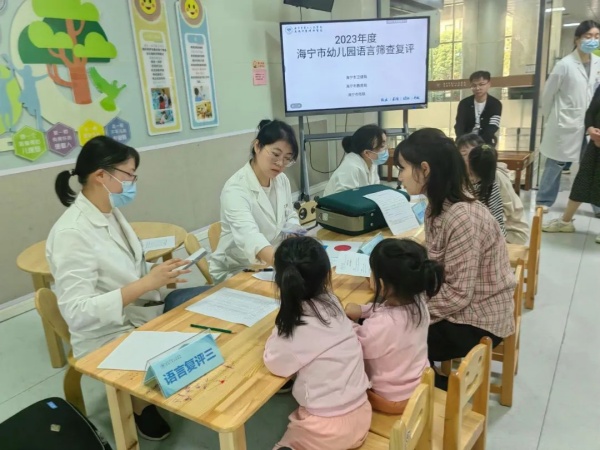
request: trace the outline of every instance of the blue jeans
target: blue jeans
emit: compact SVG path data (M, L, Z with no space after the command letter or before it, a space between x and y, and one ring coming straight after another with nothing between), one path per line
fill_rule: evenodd
M209 285L207 286L201 286L193 288L189 288L177 289L167 295L164 301L165 303L164 311L165 313L181 305L191 299L214 287Z
M543 173L539 187L536 201L537 205L541 205L551 207L556 200L560 187L561 173L565 163L547 157Z

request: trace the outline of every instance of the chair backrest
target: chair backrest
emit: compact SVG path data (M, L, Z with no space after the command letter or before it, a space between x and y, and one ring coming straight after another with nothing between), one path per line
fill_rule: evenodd
M401 417L393 426L390 437L390 450L431 450L433 446L432 434L433 424L434 379L434 374L433 369L427 368L424 372L420 384L411 396L405 409Z
M522 315L522 303L524 280L524 264L520 258L515 269L515 277L517 283L514 292L514 314L515 324L518 324L520 319Z
M474 347L462 361L457 371L451 373L449 380L446 404L443 440L443 448L460 449L463 417L468 411L464 406L473 399L472 406L472 411L485 416L485 425L481 433L486 434L489 395L490 387L491 353L492 343L490 337L484 337L479 344Z
M196 236L192 233L188 233L185 239L184 244L187 254L191 255L196 252L202 248ZM198 268L206 280L208 284L212 284L213 282L212 278L209 271L209 267L205 257L196 262Z
M55 293L47 288L40 288L35 294L35 305L38 312L42 319L50 325L55 333L65 342L70 344L70 335L68 326L61 314L58 306L58 302Z
M528 271L533 270L531 274L535 275L537 270L539 259L539 255L541 246L542 228L543 211L542 207L538 207L532 220L528 260ZM529 272L527 277L531 276Z
M216 250L220 239L221 231L221 223L219 222L215 222L209 226L208 233L208 238L212 253Z

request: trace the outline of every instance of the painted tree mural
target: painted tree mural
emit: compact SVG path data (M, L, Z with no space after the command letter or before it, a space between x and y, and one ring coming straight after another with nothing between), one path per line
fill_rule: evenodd
M106 63L117 56L117 51L114 45L110 43L103 29L99 23L99 13L94 4L80 0L32 0L34 13L43 20L33 22L21 32L18 45L21 60L26 64L45 64L49 76L56 84L71 89L76 104L88 104L92 102L87 70L87 63ZM58 66L65 66L68 72L68 79L62 77Z

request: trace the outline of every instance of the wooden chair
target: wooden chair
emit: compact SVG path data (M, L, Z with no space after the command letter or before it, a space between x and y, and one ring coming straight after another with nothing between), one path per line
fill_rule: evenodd
M62 316L58 307L57 299L53 291L47 288L40 288L35 295L35 302L36 308L42 319L49 324L55 333L66 343L70 345L70 335L68 327ZM73 405L85 416L86 414L85 405L81 388L81 380L82 374L76 371L74 367L76 360L70 351L68 357L68 366L65 373L63 384L65 399Z
M542 207L538 207L532 221L530 240L529 246L513 244L507 244L509 252L511 256L511 261L518 261L518 259L523 259L526 271L524 281L526 288L524 292L525 302L525 306L528 310L534 308L535 295L537 294L539 273L541 244L543 211Z
M191 255L196 252L202 248L196 236L192 233L188 233L185 239L184 244L187 254ZM205 257L196 262L198 268L206 280L207 284L213 284L212 278L209 272L209 267Z
M434 398L434 426L433 435L434 449L451 450L484 450L486 441L488 408L490 383L491 349L491 339L485 337L469 353L463 360L458 369L450 374L447 394L437 389Z
M363 450L367 449L404 450L432 450L432 444L434 374L433 369L427 368L422 376L421 383L412 394L404 412L401 416L388 415L374 411L371 429L366 442L359 448Z
M221 222L215 222L209 226L208 233L208 238L211 249L211 253L215 251L218 245L220 239L221 231Z
M500 395L499 403L504 406L512 407L513 396L514 378L517 372L520 346L520 330L522 311L522 302L524 275L524 266L522 262L517 267L515 273L517 283L514 294L514 309L515 333L505 338L502 343L493 349L492 354L492 360L502 362L502 368L501 379L500 383L492 383L489 390Z

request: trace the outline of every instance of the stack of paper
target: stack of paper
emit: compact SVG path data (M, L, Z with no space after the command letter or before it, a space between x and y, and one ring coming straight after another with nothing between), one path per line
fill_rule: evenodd
M171 332L133 331L123 341L97 368L102 369L124 370L137 371L145 371L147 361L200 333ZM216 339L221 333L210 333Z
M388 226L395 236L412 229L417 228L419 224L409 202L403 194L394 190L385 190L363 196L372 200L378 205L385 219Z
M330 260L331 267L335 267L338 263L338 259L342 254L347 253L353 253L357 252L363 244L362 242L344 241L326 241L322 241Z
M228 288L222 288L200 301L186 308L187 310L233 323L239 323L250 327L274 311L279 307L279 303L274 299Z
M340 256L336 269L336 273L342 275L348 275L362 277L370 277L371 271L369 261L370 257L368 255L356 253L347 253Z

